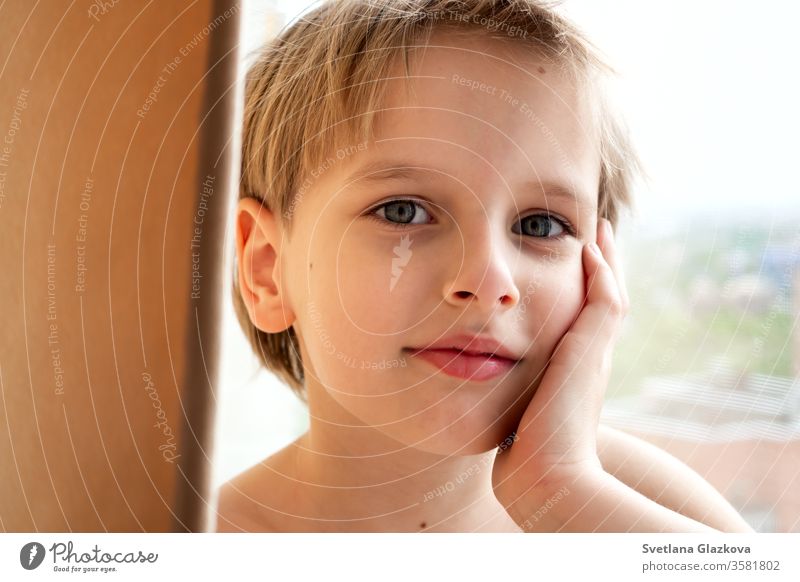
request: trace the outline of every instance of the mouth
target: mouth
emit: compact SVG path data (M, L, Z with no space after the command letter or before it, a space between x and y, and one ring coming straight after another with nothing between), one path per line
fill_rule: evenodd
M521 360L517 360L500 356L494 353L473 351L454 348L429 348L423 349L405 348L411 355L434 366L447 375L454 377L476 381L487 381L512 370Z

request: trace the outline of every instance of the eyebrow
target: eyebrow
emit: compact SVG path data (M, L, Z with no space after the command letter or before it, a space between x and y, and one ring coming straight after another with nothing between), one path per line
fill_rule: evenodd
M382 181L420 178L433 179L442 179L448 176L440 170L409 161L396 161L376 160L363 165L348 176L345 182L349 183L356 182L369 184ZM581 195L573 189L558 182L537 179L525 181L520 186L520 191L542 191L546 198L559 198L580 205L586 204L587 197Z

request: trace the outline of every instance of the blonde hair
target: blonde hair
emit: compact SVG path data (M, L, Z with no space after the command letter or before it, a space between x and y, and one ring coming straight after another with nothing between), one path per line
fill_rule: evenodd
M599 75L614 72L577 28L553 10L558 4L529 0L333 0L309 11L267 44L247 73L243 127L240 198L254 197L279 217L290 237L294 201L305 176L341 143L365 143L372 134L374 113L380 109L390 69L402 54L407 77L409 49L425 44L434 28L482 33L490 37L525 44L586 84ZM598 213L616 225L621 208L631 205L632 180L641 167L620 119L613 115L602 92L597 92L594 107L600 144L601 170L598 197ZM304 375L297 337L292 326L280 333L266 333L253 326L238 287L238 275L234 271L233 296L238 319L261 363L287 383L305 402Z

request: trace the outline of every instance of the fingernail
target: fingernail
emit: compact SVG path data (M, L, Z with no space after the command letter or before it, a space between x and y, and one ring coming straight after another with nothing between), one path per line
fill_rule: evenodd
M590 250L595 254L599 256L601 253L599 248L597 244L593 242L589 244L589 246Z

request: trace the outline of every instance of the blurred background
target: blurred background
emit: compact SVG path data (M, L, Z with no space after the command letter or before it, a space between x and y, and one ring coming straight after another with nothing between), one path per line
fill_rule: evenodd
M757 531L798 533L800 526L800 198L794 169L798 152L800 85L792 71L799 46L793 29L800 13L798 5L769 0L754 13L751 3L718 1L654 3L629 0L566 0L561 9L595 40L621 75L614 88L650 177L636 189L636 213L624 221L618 233L632 307L616 351L614 369L602 422L645 438L685 461L718 488ZM213 482L218 485L292 441L307 428L306 409L291 391L268 373L261 371L237 323L230 301L226 301ZM242 72L259 46L315 4L261 0L243 0Z

